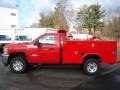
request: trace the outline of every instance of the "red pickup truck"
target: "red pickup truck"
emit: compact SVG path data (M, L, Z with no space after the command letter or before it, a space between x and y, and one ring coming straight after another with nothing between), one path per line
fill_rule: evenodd
M117 56L117 42L115 41L111 41L93 40L83 40L85 41L77 40L72 40L68 38L66 32L62 30L60 30L56 33L46 33L40 36L36 39L31 42L32 43L20 44L9 44L4 47L4 52L2 55L2 60L5 65L8 66L11 71L17 73L22 73L26 71L29 66L30 65L39 64L56 65L63 64L63 65L67 64L72 65L70 64L78 65L82 65L84 72L88 74L95 74L99 72L101 63L106 64L114 64L118 63Z

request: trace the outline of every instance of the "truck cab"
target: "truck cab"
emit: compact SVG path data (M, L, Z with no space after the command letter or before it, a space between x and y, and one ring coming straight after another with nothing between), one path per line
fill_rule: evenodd
M70 40L65 31L63 30L58 30L58 32L56 33L46 33L40 36L36 39L29 43L25 44L9 44L4 47L4 53L2 56L2 60L5 65L8 66L11 71L17 73L22 73L26 71L29 65L39 64L56 65L61 65L59 64L66 65L82 65L85 73L93 75L94 74L98 73L100 69L100 63L107 64L113 64L117 63L117 49L116 44L118 44L114 41L108 41L90 40Z

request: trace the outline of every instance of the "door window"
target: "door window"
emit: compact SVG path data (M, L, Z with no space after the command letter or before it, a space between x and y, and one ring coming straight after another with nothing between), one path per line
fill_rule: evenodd
M49 35L45 36L39 39L39 43L41 43L47 45L54 45L55 43L55 36L53 35Z

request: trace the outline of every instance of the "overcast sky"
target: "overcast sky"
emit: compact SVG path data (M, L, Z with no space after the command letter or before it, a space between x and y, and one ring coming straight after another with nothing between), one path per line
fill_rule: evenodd
M49 11L53 10L53 9L55 5L59 0L0 0L0 6L8 7L11 8L15 8L19 10L20 15L19 20L20 18L20 25L23 26L30 26L33 22L37 22L39 17L39 13L42 12L48 13ZM74 8L76 9L80 7L85 4L89 5L92 4L97 3L101 4L101 6L105 11L106 9L106 13L110 15L119 14L120 14L120 2L119 0L70 0L73 5ZM116 11L117 8L119 11Z

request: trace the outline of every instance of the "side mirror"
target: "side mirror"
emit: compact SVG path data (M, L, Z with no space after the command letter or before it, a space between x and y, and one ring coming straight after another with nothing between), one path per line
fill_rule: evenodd
M15 40L19 41L18 40L20 39L16 37Z
M42 43L41 44L38 40L35 44L35 45L39 47L43 44Z
M11 40L11 38L8 39Z

